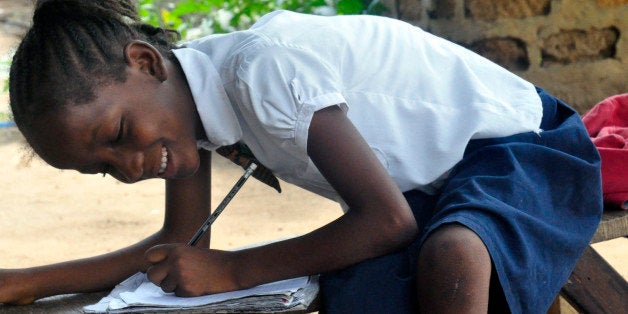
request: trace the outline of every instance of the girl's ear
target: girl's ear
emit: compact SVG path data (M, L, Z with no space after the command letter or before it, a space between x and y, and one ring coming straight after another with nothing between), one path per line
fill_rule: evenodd
M162 82L166 80L168 76L168 73L164 61L164 59L160 52L152 45L146 42L138 40L132 40L124 48L124 55L126 63L131 67L139 69L141 71L153 76Z

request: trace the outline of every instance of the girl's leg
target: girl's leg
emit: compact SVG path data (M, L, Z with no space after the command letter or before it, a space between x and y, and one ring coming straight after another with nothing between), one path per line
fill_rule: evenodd
M427 238L420 249L418 262L417 281L418 306L421 313L487 313L489 309L489 294L492 268L490 256L486 247L478 235L466 227L460 224L445 224L432 232Z

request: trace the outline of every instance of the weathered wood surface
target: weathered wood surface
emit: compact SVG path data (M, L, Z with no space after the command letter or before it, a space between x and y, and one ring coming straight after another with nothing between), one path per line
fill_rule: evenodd
M591 243L595 243L628 236L628 211L623 210L609 210L604 213L602 220L597 230L592 239Z
M561 290L561 295L577 310L583 313L628 313L628 284L624 278L611 266L589 245L585 251L568 280Z

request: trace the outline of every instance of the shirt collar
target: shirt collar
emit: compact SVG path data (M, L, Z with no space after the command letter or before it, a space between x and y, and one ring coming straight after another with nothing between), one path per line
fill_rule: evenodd
M221 78L211 60L207 55L197 50L189 48L180 48L173 50L184 72L209 143L204 145L203 148L213 150L221 146L230 145L240 140L242 133L239 123L223 86Z

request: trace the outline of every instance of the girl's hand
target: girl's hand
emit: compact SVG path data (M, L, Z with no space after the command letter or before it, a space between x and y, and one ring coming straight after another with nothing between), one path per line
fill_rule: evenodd
M203 249L182 244L165 244L152 247L146 253L146 258L151 265L147 271L147 276L151 282L159 286L166 292L173 292L178 296L189 297L236 290L241 288L237 282L233 264L233 256L232 252Z
M28 287L30 286L27 273L22 270L0 270L0 303L15 305L25 305L33 303L36 298L28 291Z

